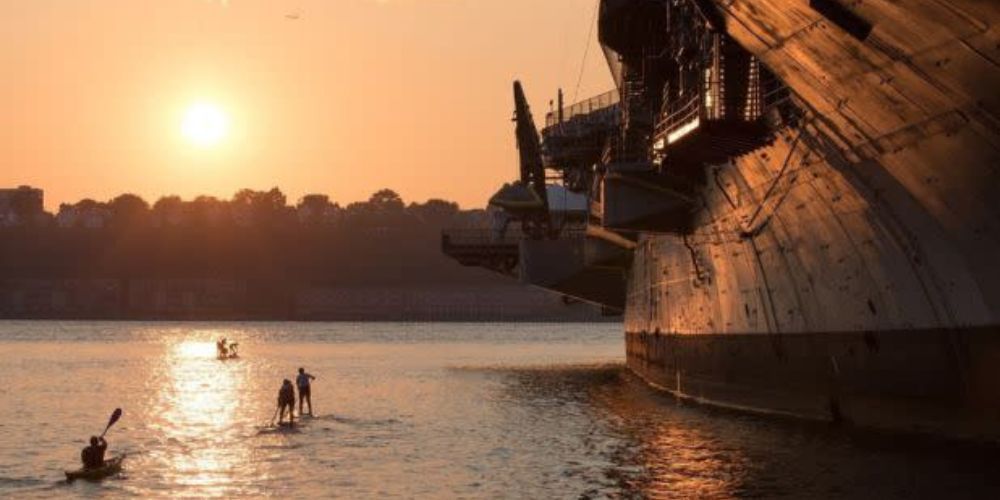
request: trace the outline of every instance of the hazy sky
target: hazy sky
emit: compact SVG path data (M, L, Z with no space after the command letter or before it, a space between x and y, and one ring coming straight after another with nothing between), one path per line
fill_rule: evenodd
M238 189L279 187L294 201L306 192L322 192L343 203L360 199L385 186L399 191L408 202L441 197L480 207L501 182L516 175L516 151L513 138L511 80L523 80L537 121L541 122L558 87L566 88L567 104L572 100L597 0L233 0L0 0L0 67L0 187L28 184L46 189L46 207L87 197L103 200L122 192L134 192L152 201L165 194L229 196ZM215 146L197 147L180 132L186 109L198 102L208 102L228 115L229 133ZM579 93L581 99L613 87L594 33Z

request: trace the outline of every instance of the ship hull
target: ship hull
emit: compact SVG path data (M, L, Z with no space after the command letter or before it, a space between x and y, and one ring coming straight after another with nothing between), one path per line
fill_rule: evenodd
M1000 291L995 260L1000 251L992 234L997 207L985 190L994 188L989 170L998 165L995 149L981 145L982 136L966 122L956 127L937 129L901 144L889 153L861 158L837 148L821 126L806 125L797 132L780 132L771 146L711 169L696 229L685 235L647 233L640 236L627 277L625 320L628 366L644 379L679 396L721 406L884 429L1000 443L1000 329L996 321ZM908 177L926 168L948 188L930 182L916 190ZM942 158L953 159L945 169Z
M961 331L943 330L828 333L783 335L687 335L634 332L626 334L627 364L632 371L656 387L698 402L741 410L899 432L914 433L985 442L1000 442L996 423L1000 410L989 391L1000 372L995 358L1000 349L995 329L973 329Z
M1000 442L1000 239L1000 62L1000 11L994 3L952 2L867 2L857 13L875 27L870 34L851 33L810 6L815 2L714 2L729 34L786 83L803 115L799 122L777 129L772 144L726 163L709 167L702 206L693 230L685 234L641 234L628 277L625 323L628 366L643 378L678 395L719 405L881 428Z
M757 0L656 1L602 0L597 30L621 99L578 117L572 109L591 109L592 99L562 110L543 132L549 168L562 173L564 184L590 190L590 211L584 238L565 234L520 244L517 257L524 282L624 312L628 366L646 380L680 396L727 407L897 430L1000 442L1000 92L1000 4L978 0L927 1ZM627 255L595 258L608 243ZM603 234L599 245L588 239Z

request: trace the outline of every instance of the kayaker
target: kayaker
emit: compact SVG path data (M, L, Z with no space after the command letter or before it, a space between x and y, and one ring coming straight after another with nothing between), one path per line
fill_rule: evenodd
M84 469L95 469L103 466L105 453L107 449L107 441L102 437L92 436L90 439L90 445L82 450L81 455L81 459Z
M289 425L294 425L294 416L295 394L293 386L290 380L284 379L283 383L278 396L279 417L278 421L279 425L283 422L286 407L287 407L289 418Z
M309 409L308 415L312 416L313 412L311 402L311 380L315 380L316 377L305 372L301 366L298 370L298 374L296 382L298 387L299 397L299 410L300 416L304 414L303 409L303 402L307 400Z

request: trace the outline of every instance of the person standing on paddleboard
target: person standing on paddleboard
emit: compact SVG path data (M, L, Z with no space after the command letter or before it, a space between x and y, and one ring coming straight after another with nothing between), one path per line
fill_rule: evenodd
M103 466L105 454L108 446L106 441L103 437L91 436L90 441L90 446L84 448L81 452L81 459L84 469L95 469Z
M284 415L286 407L287 407L289 418L289 425L294 425L294 416L295 394L294 389L290 380L284 379L283 383L278 396L279 417L278 421L279 425L283 422Z
M308 415L313 416L313 411L311 403L311 380L315 380L316 377L305 372L301 366L298 370L298 374L296 382L298 387L299 395L299 410L300 416L304 415L303 408L303 402L307 400L309 410Z

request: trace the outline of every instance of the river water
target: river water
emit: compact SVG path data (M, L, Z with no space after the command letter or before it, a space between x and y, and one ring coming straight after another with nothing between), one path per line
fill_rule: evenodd
M809 424L736 414L683 404L648 387L625 370L620 324L190 323L50 322L0 322L0 497L235 497L240 496L458 498L732 498L736 497L995 498L1000 491L1000 460L992 450L858 433ZM125 410L121 421L109 431L110 453L128 452L123 475L100 483L62 482L63 470L75 468L86 438L101 431L115 406ZM274 432L268 428L281 379L292 378L299 365L318 377L313 387L316 418L304 419L296 432ZM224 336L241 344L241 359L215 360L214 340Z

